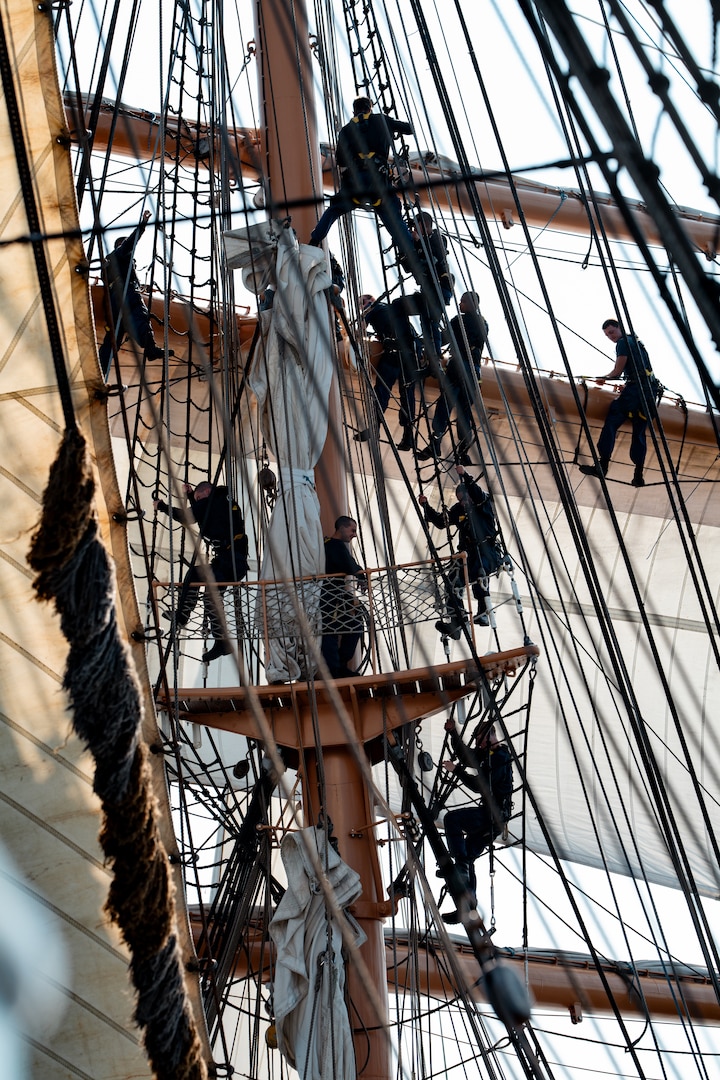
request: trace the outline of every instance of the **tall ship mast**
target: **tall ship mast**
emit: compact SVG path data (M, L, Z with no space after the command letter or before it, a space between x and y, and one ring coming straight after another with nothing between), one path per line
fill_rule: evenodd
M291 1075L372 1079L464 1073L492 1077L712 1075L714 1028L720 1017L717 810L718 574L718 214L716 54L683 31L671 4L601 5L603 18L549 2L430 13L423 4L285 4L35 5L5 0L0 13L4 101L0 123L8 196L2 232L4 497L8 512L2 547L2 878L8 885L0 970L9 979L10 1076L115 1078ZM617 318L654 368L644 464L636 458L645 425L629 414L607 458L607 415L619 397L606 377L616 359L600 325ZM350 162L343 132L373 116L395 129L386 164ZM318 241L318 219L349 190L345 212ZM482 809L488 834L457 827ZM489 327L470 351L472 325Z

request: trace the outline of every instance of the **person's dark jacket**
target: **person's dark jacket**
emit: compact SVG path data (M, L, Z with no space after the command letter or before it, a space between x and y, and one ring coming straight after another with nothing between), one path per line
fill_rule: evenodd
M354 575L364 580L365 576L364 570L356 561L351 554L347 543L338 538L328 537L325 541L326 574Z
M414 238L414 242L416 255L420 265L426 268L431 281L437 279L445 302L449 302L452 295L452 281L449 270L445 239L437 229L433 230L428 236ZM406 272L414 272L410 258L406 255L402 255L399 260L400 264Z
M644 345L631 334L626 334L616 342L616 356L624 356L628 358L620 378L629 383L641 383L646 384L653 381L653 374L650 360Z
M146 223L142 220L129 236L125 237L121 243L110 252L103 265L103 273L111 294L113 307L119 310L123 303L123 296L128 296L133 293L141 299L141 288L135 269L133 254L137 243L145 231Z
M488 334L488 324L479 311L462 312L450 321L450 326L457 348L457 358L469 368L473 368L477 371L479 369L482 351L486 343ZM456 355L453 349L448 368L456 366Z
M332 621L344 616L354 605L354 596L345 588L345 577L353 574L362 584L366 582L366 573L353 557L347 543L338 538L330 537L325 539L325 566L326 574L338 576L325 578L322 584L321 606L324 629L330 628Z
M387 167L394 134L412 134L412 126L408 123L383 114L370 112L355 117L341 129L336 146L336 163L341 170L347 170L352 173L372 166L380 171Z
M498 743L492 748L474 749L467 746L456 730L451 730L449 734L453 751L458 759L453 775L457 778L464 787L481 795L484 803L488 804L503 822L511 817L513 785L512 755L506 744Z
M473 478L464 472L461 483L466 487L472 504L468 507L458 501L446 511L438 511L431 507L429 503L424 503L424 515L427 521L439 528L445 527L446 523L458 530L458 549L465 552L489 539L494 539L497 532L497 528L491 496L479 486Z
M364 317L366 322L382 342L385 353L397 351L397 355L412 366L419 360L422 350L407 316L403 313L402 306L394 301L392 304L376 303L369 308Z
M464 473L461 480L471 498L469 507L458 500L446 511L437 511L428 503L424 503L424 516L427 521L439 528L448 525L457 529L457 547L468 554L468 572L472 581L481 572L486 575L494 573L501 565L503 556L496 542L498 529L492 497L478 485L472 477Z
M208 498L196 500L193 493L188 494L189 507L173 507L171 512L166 502L158 500L158 509L163 512L172 514L173 519L182 523L196 522L203 538L212 544L215 551L226 549L232 546L243 551L246 559L248 544L242 514L238 505L231 497L227 486L222 485L214 487Z

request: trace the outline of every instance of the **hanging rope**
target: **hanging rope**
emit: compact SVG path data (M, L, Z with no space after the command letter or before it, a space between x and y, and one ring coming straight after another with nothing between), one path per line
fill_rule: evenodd
M135 673L117 627L113 575L109 558L99 538L94 503L94 481L84 438L74 429L65 434L43 495L42 520L32 539L28 560L38 576L33 583L39 599L54 603L70 648L63 683L71 704L73 728L89 748L95 763L94 791L101 801L104 819L99 841L114 871L106 907L131 952L131 973L138 996L135 1017L144 1032L144 1042L157 1077L169 1080L203 1080L207 1075L199 1040L185 992L181 961L174 932L175 913L168 859L160 839L146 748L140 737L142 706Z

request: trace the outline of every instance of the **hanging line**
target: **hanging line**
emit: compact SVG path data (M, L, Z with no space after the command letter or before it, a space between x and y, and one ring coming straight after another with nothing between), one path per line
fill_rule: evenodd
M55 305L54 292L48 267L34 187L33 180L9 54L4 18L0 12L0 70L8 117L25 209L31 236L31 242L57 384L67 433L77 432L77 427L58 318ZM75 268L81 269L84 263Z

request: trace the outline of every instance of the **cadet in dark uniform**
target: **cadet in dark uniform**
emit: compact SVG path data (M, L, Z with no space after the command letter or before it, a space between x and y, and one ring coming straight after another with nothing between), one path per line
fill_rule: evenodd
M358 674L347 666L352 659L361 637L363 623L358 608L359 600L347 589L346 577L355 575L361 587L366 587L365 572L352 556L349 545L357 534L357 522L348 516L341 516L335 521L335 533L325 540L326 573L338 576L323 580L321 600L322 626L323 633L321 650L333 678L343 678Z
M489 595L487 577L502 565L503 557L497 543L498 528L491 495L479 487L475 480L466 473L463 466L457 465L457 471L462 481L456 489L457 502L446 512L438 511L432 508L423 494L418 499L424 510L425 520L442 529L447 524L457 529L457 550L466 552L468 579L478 603L478 609L473 621L480 625L488 625L489 621L485 605L485 597ZM456 594L463 589L464 583L458 567L457 581L451 580L447 601L450 612L450 621L436 623L436 629L456 640L460 638L466 614Z
M433 351L436 357L440 354L442 340L440 323L444 309L453 297L452 279L449 271L445 238L437 231L432 215L425 211L420 211L415 217L412 232L415 254L414 260L401 255L400 262L404 269L418 278L412 267L421 266L424 281L419 292L404 296L405 311L409 315L419 315L428 352Z
M412 134L413 130L409 123L372 111L372 103L368 97L357 97L353 103L353 119L341 129L336 146L336 162L341 174L340 189L330 199L329 204L311 234L310 244L320 246L337 219L359 208L373 209L387 229L400 253L408 259L408 267L422 289L424 285L423 270L418 264L412 236L402 217L401 204L396 191L390 180L389 161L394 134Z
M213 554L210 565L215 582L241 581L246 577L248 568L248 542L241 512L237 503L231 499L227 486L215 486L208 482L202 482L194 489L188 484L183 485L189 501L189 508L172 508L172 519L183 523L196 522L202 537L212 545ZM194 562L184 580L175 617L176 626L182 627L186 625L197 602L199 590L193 586L207 581L205 567ZM202 655L203 662L209 662L232 651L225 637L210 596L206 593L204 603L216 643ZM154 498L154 508L164 513L171 513L168 503Z
M626 385L610 405L598 443L599 471L595 465L579 465L580 471L591 476L607 475L618 430L629 419L632 423L630 457L635 467L632 485L641 488L645 483L643 471L647 448L646 435L648 419L655 415L656 382L645 347L633 335L627 334L616 319L608 319L603 324L602 328L606 336L616 344L616 361L613 369L610 373L595 380L599 386L607 380L622 378Z
M457 409L458 459L463 466L471 464L467 451L473 440L472 412L475 394L475 379L481 383L480 361L483 348L487 340L488 326L479 309L479 298L476 292L465 292L459 302L460 315L454 317L449 324L452 334L451 354L441 382L442 393L436 404L431 427L431 443L416 455L419 461L426 460L433 456L440 456L442 438L449 426L452 410Z
M137 228L127 237L117 239L113 250L103 264L103 277L109 292L112 322L115 329L115 340L119 349L128 334L144 352L145 357L149 360L162 359L166 351L156 344L148 310L143 299L133 257L136 244L144 232L151 211L145 211ZM111 328L108 328L98 354L105 379L109 376L113 353ZM173 350L168 350L167 355L174 356Z
M397 448L403 451L414 449L413 433L416 405L415 386L422 354L422 346L403 310L402 298L391 303L378 303L373 296L366 294L359 298L363 319L373 330L382 344L383 351L377 364L374 388L377 406L380 413L384 414L388 406L394 385L400 379L401 399L400 421L403 426L403 437ZM359 441L368 441L370 430L366 428L354 437Z
M442 763L445 770L455 774L463 785L482 796L477 805L450 810L445 814L444 827L447 846L470 898L470 907L475 908L477 903L475 861L501 832L512 811L513 774L511 753L508 747L497 739L493 725L477 738L475 749L466 746L456 729L454 720L448 719L445 724L458 763L448 759ZM442 915L443 921L450 924L460 922L460 914L455 910Z

